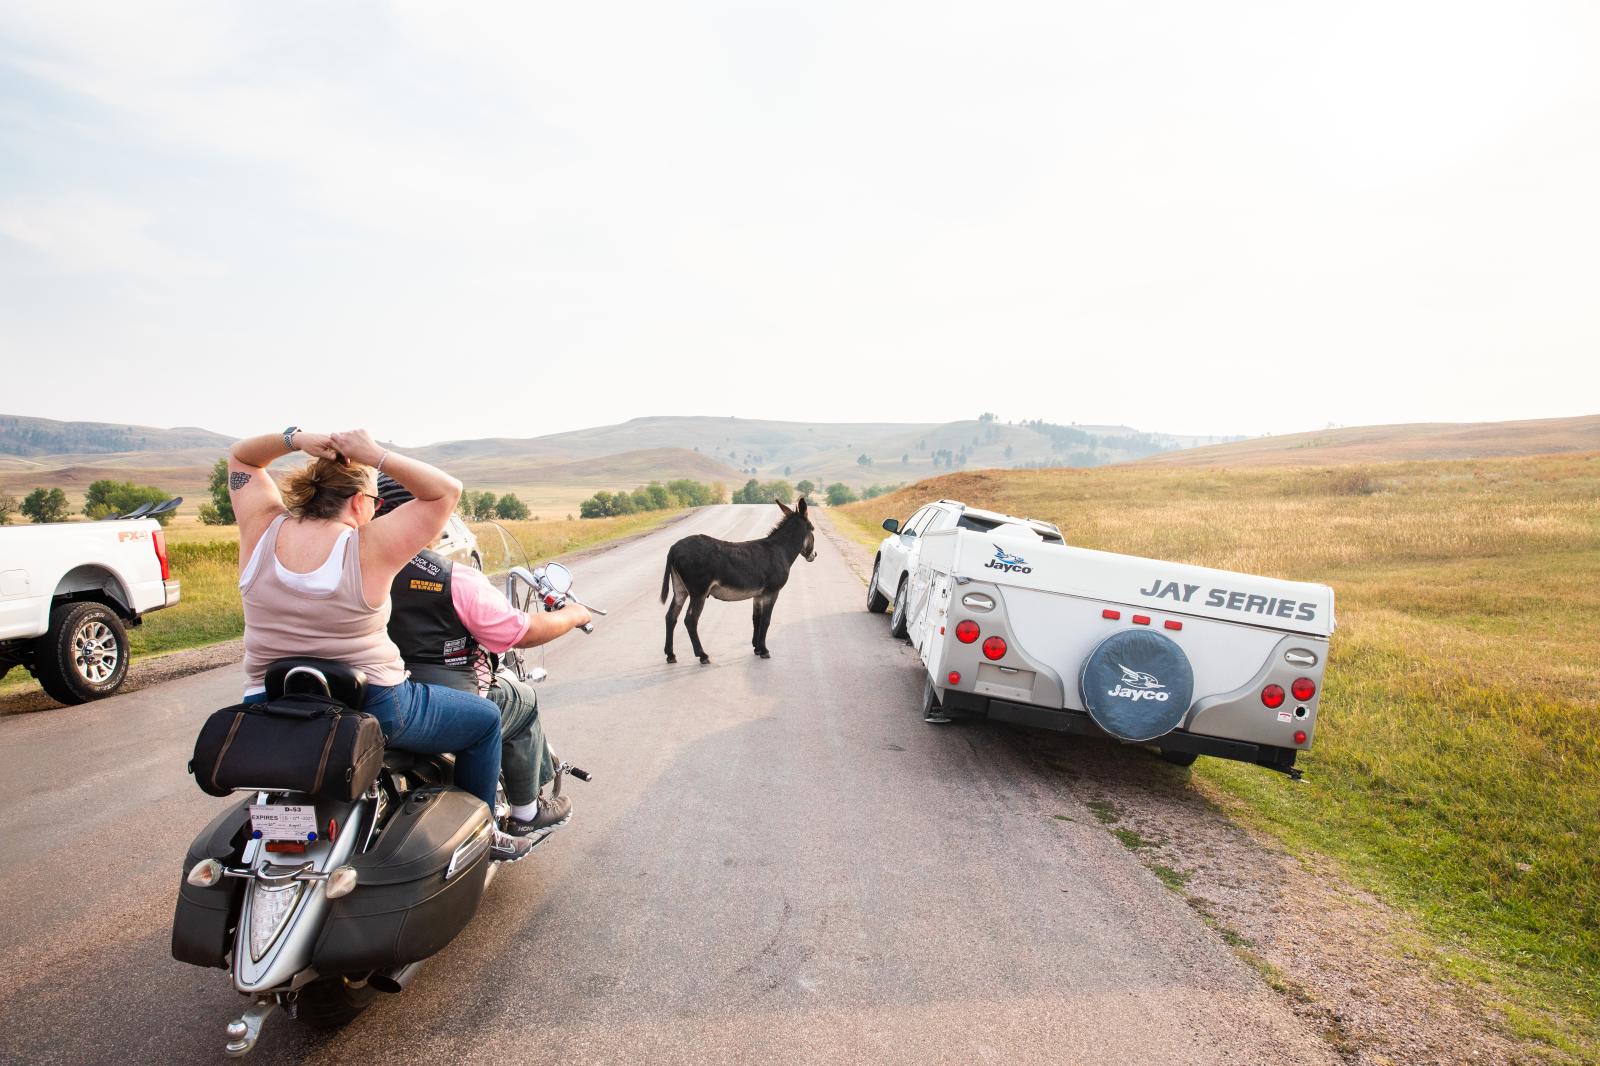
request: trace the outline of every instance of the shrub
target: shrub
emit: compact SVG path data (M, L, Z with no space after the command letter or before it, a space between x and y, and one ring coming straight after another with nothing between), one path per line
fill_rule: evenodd
M850 487L841 483L835 483L827 487L827 499L830 506L839 506L857 501L858 497Z
M144 504L159 504L171 498L166 491L154 486L142 486L129 481L117 481L109 479L102 479L92 482L88 488L82 513L91 518L100 518L112 514L126 514ZM158 517L157 521L164 525L171 519L172 511Z
M509 521L520 520L526 520L530 514L529 508L515 494L507 493L498 500L495 505L495 516L501 519Z
M208 525L234 524L236 520L228 483L228 465L226 457L218 459L212 469L209 486L212 502L211 507L201 506L201 521ZM209 511L212 517L207 517Z
M20 507L21 513L35 523L63 522L67 514L67 502L64 492L59 488L45 489L41 487L35 489L25 497Z

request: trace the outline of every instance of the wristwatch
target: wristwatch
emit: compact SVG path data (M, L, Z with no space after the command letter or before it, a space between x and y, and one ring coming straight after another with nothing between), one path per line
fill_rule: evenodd
M284 446L291 452L297 450L292 442L292 438L295 433L300 431L300 427L291 425L283 431L282 436Z

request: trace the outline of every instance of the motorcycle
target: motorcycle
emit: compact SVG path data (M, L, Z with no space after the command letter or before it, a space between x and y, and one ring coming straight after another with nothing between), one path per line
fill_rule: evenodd
M350 802L278 788L241 788L242 798L213 819L189 845L172 932L172 954L181 961L225 970L250 1005L226 1027L226 1054L236 1058L254 1049L267 1018L281 1008L293 1019L330 1029L350 1022L380 994L399 994L426 960L450 943L472 919L497 868L489 857L495 826L510 810L502 787L492 812L476 796L452 787L454 758L385 749L373 784ZM307 696L355 709L364 703L365 676L343 664L314 658L275 662L267 674L268 702ZM558 610L575 601L570 570L555 563L533 569L514 567L507 579L507 596L522 609ZM512 651L499 664L505 674L536 683L547 675ZM593 776L552 753L555 795L567 774L587 782Z

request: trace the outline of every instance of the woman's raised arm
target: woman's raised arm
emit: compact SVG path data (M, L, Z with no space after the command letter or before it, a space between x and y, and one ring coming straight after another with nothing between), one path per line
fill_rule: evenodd
M332 434L331 443L350 459L382 470L409 491L416 498L371 521L363 532L362 557L364 577L372 570L374 578L381 574L383 589L405 564L439 535L460 499L463 487L457 479L426 463L384 449L375 443L365 430Z

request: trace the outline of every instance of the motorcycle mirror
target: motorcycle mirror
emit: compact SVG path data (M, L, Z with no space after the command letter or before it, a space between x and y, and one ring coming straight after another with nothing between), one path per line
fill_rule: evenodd
M548 563L544 569L544 577L549 586L558 594L564 594L571 590L573 582L572 574L564 565L557 563Z

